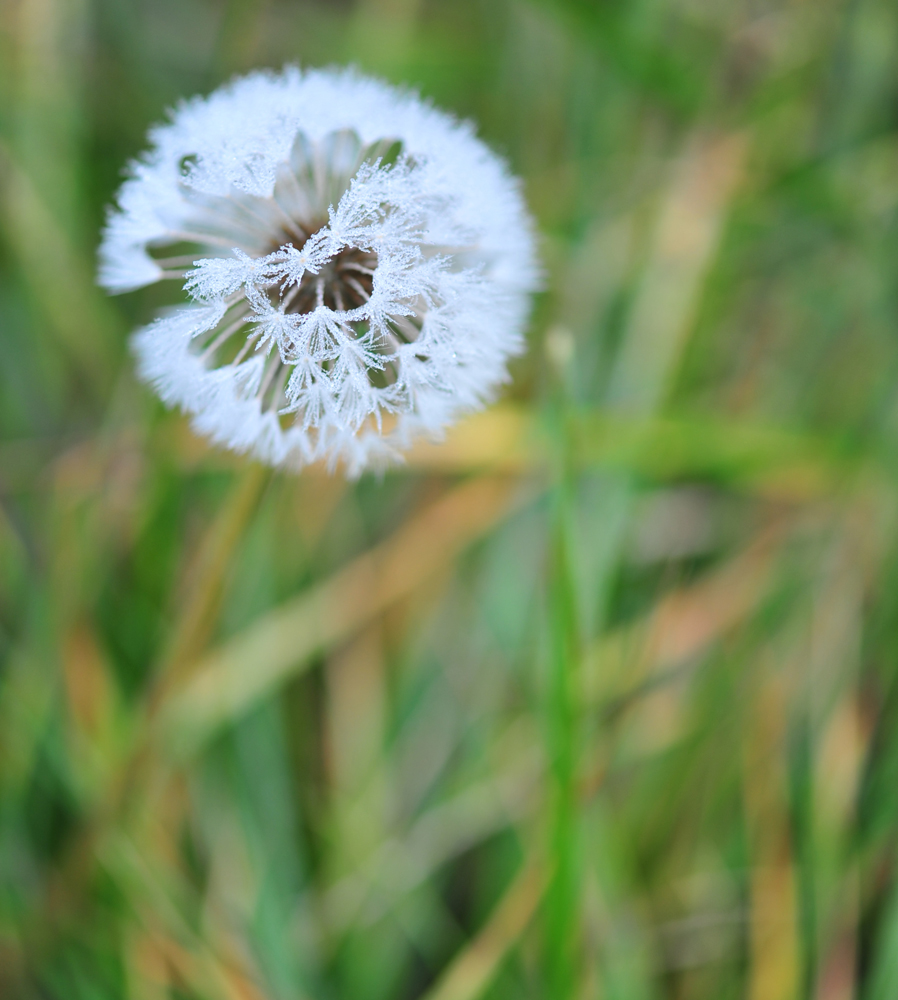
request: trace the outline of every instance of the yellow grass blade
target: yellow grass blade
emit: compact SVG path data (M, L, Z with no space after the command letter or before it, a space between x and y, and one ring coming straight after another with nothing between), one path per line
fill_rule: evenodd
M537 864L530 864L519 874L495 909L486 925L449 967L433 989L428 992L422 1000L476 1000L489 985L504 957L525 930L535 911L545 887L545 874Z
M217 728L246 711L249 707L306 666L311 656L344 640L398 600L409 595L467 545L490 528L524 495L516 483L490 476L464 483L401 527L394 536L362 556L327 581L272 611L199 663L193 677L162 708L159 730L161 744L168 755L178 758L196 751Z

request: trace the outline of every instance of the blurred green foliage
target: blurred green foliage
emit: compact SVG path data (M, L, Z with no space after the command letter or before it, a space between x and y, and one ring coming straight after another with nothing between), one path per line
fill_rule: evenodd
M504 1000L728 1000L893 1000L898 994L898 188L898 7L883 0L4 0L0 8L0 989L3 1000ZM541 230L547 286L536 303L528 350L502 403L379 480L272 473L208 448L134 380L126 338L162 301L156 288L109 300L92 283L97 235L123 169L169 106L251 67L356 63L471 119L520 176Z

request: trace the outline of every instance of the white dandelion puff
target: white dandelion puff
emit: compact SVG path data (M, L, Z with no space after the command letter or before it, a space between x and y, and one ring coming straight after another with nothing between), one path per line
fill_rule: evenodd
M141 376L155 386L163 400L190 412L196 429L218 443L272 464L299 467L315 460L344 463L350 475L395 458L420 434L437 435L462 413L484 405L505 378L508 359L522 350L522 333L537 275L532 227L516 183L470 128L407 93L349 71L308 71L289 68L279 74L257 72L182 105L150 134L152 148L132 166L108 221L100 252L100 284L116 293L170 278L180 282L189 300L136 333L133 341Z

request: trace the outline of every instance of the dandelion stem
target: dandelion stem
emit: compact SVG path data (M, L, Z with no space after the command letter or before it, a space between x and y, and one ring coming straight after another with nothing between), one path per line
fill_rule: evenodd
M201 356L202 361L207 361L212 354L230 338L240 327L246 323L246 316L250 313L248 308L232 323L216 336L212 342L206 347Z
M171 230L166 233L167 236L184 241L219 246L230 250L234 250L234 241L225 238L207 234L201 234L185 230Z
M345 306L342 294L339 287L339 283L335 283L333 287L333 295L338 310L342 312L345 311Z
M286 298L282 302L281 307L285 312L302 290L303 283L302 278L288 294Z
M247 337L246 341L231 363L233 365L238 365L243 361L253 344L257 342L260 336L260 331L257 331Z
M281 365L279 356L275 354L272 360L268 365L262 383L256 397L261 401L263 400L278 369Z
M340 263L337 270L351 270L359 272L369 276L375 276L375 270L350 261L351 262Z
M344 280L347 285L351 288L366 302L370 300L370 295L357 280L347 276Z
M162 268L187 266L189 267L194 265L202 258L194 254L190 255L185 255L154 259L155 263ZM218 254L210 255L215 259L223 259L225 255Z
M268 408L270 410L279 411L279 402L282 398L286 402L284 390L290 370L286 365L282 365L271 398L270 404Z
M406 343L413 343L419 338L421 330L403 316L391 316L391 323L396 327Z

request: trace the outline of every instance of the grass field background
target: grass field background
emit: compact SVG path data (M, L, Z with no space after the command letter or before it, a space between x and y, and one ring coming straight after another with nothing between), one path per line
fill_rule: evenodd
M874 0L1 0L0 30L0 997L18 1000L896 1000L898 988L898 5ZM181 97L210 90L237 72L286 63L359 65L470 119L520 176L539 227L546 288L536 299L527 352L499 402L381 478L275 473L208 447L134 379L127 336L164 301L158 288L108 299L94 285L97 236L126 161L144 149L146 129Z

